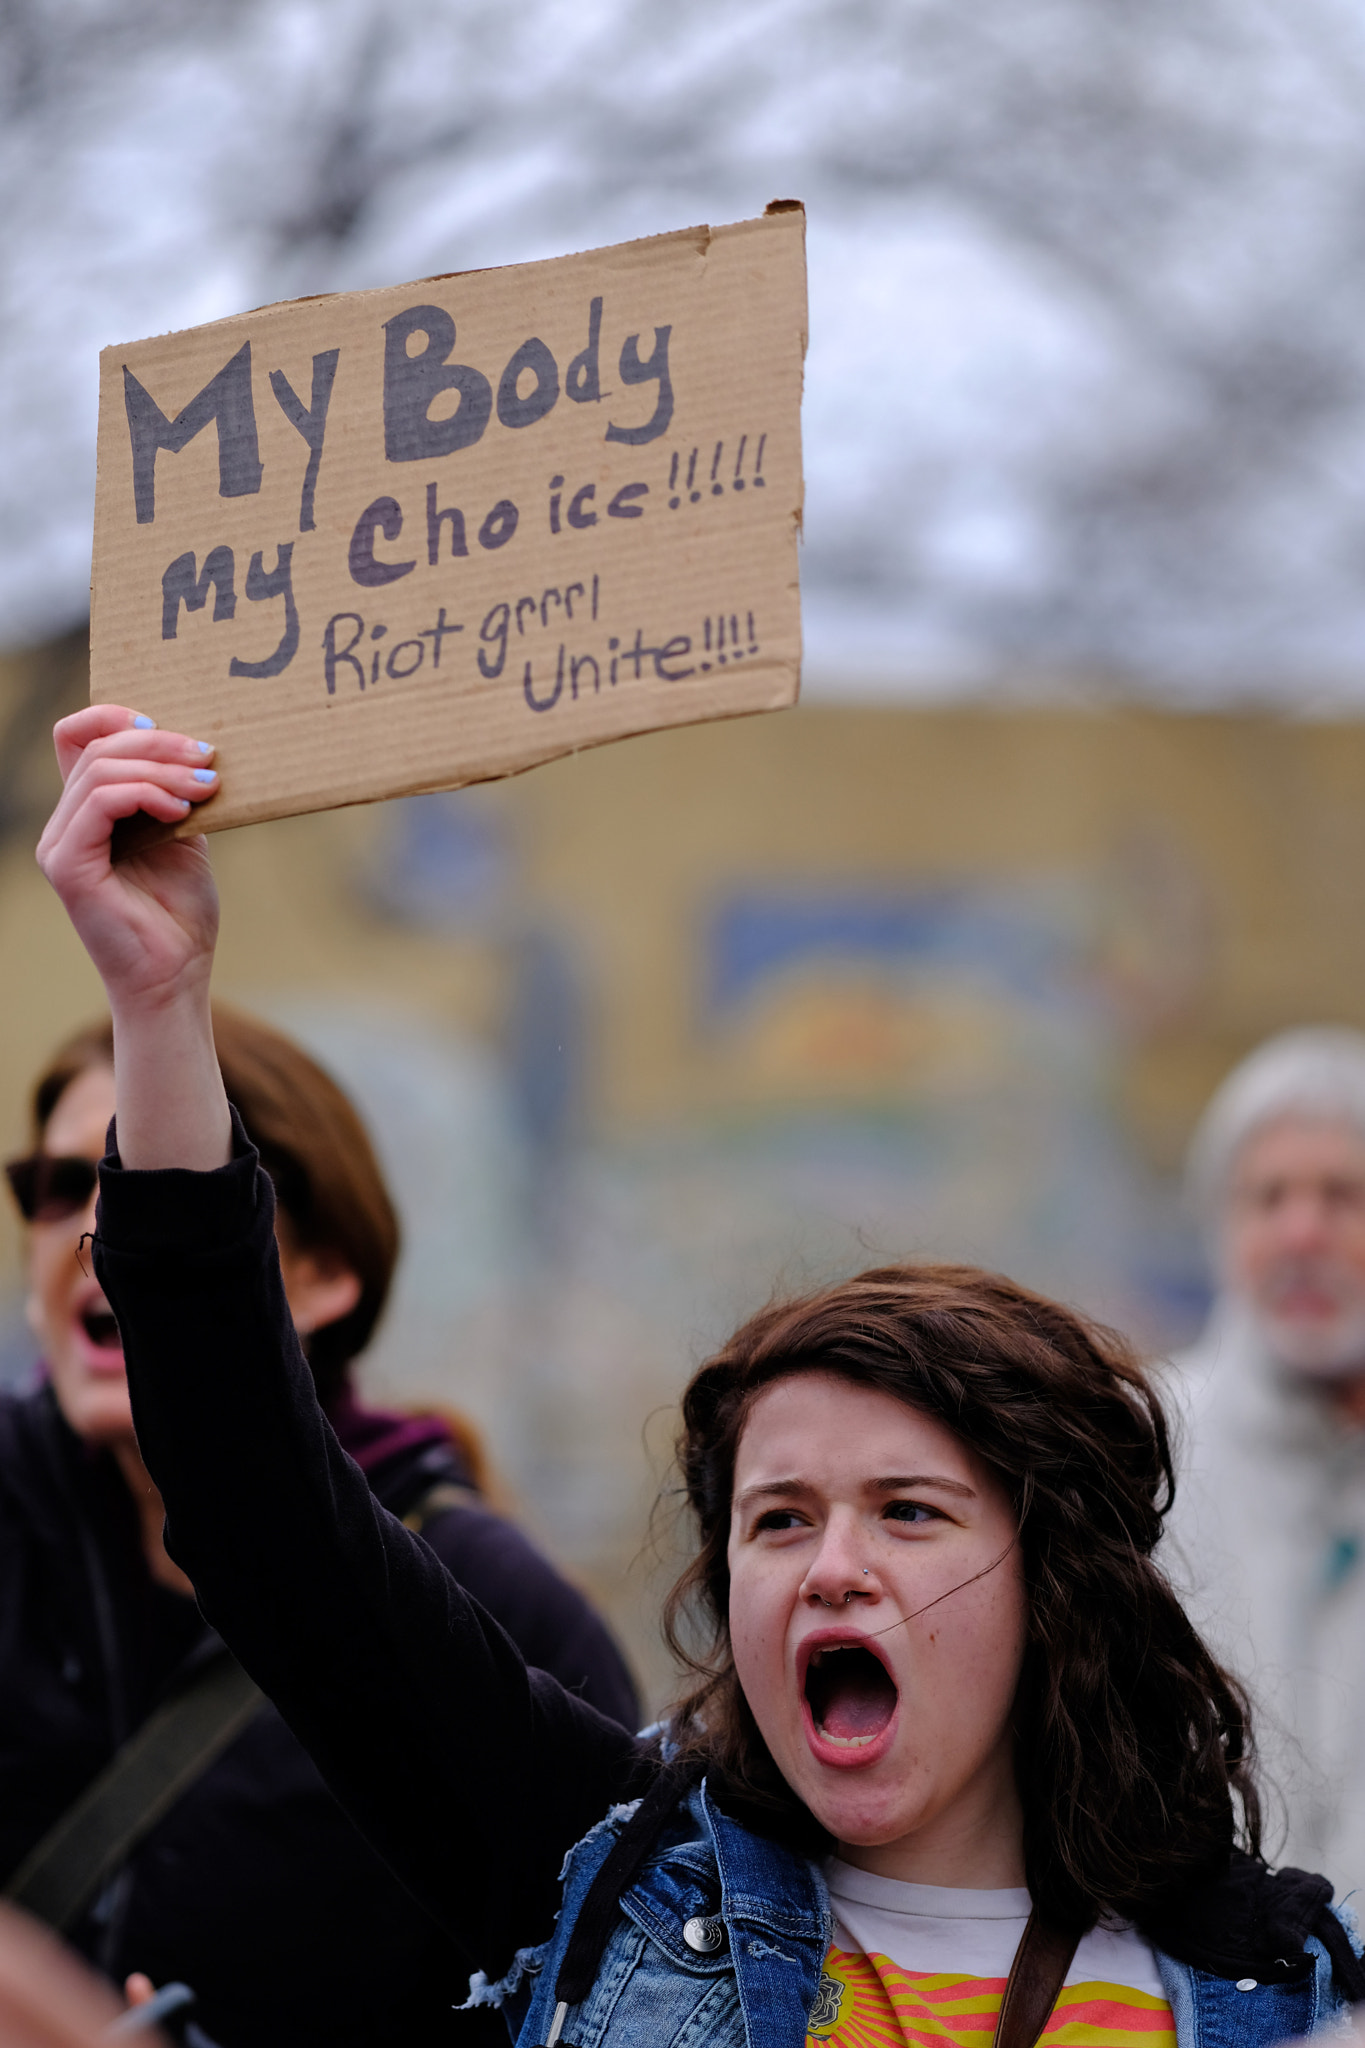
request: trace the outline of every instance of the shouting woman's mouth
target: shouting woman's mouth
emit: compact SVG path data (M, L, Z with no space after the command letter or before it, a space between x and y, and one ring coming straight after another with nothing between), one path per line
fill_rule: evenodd
M881 1656L856 1637L847 1635L816 1640L804 1647L805 1666L802 1690L808 1739L814 1752L824 1761L845 1765L866 1764L878 1759L889 1744L899 1705L899 1688Z
M87 1336L93 1345L100 1349L121 1350L121 1337L117 1323L111 1310L94 1308L86 1311L82 1316L81 1320Z
M76 1318L83 1341L83 1350L87 1369L102 1375L119 1374L124 1368L121 1333L113 1313L101 1295L86 1300L78 1310Z

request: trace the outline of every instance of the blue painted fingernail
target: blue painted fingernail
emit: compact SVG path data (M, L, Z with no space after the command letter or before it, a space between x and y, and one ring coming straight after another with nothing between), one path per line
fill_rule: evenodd
M155 720L143 714L136 714L133 720L133 727L142 730L155 729Z
M209 754L214 750L212 744L199 741L196 744L202 754Z
M217 772L209 768L200 767L193 770L194 779L201 783L211 783L217 779Z

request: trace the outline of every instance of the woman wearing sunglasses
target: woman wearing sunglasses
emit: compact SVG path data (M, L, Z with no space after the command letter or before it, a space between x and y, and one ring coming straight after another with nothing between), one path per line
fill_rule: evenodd
M167 1504L167 1541L213 1619L307 1745L342 1802L471 1963L475 1997L498 2004L523 2048L793 2048L897 2043L1267 2044L1333 2024L1365 1978L1326 1881L1263 1863L1243 1695L1199 1641L1152 1558L1172 1480L1158 1401L1124 1342L1008 1281L966 1267L890 1267L756 1315L695 1375L684 1397L680 1463L699 1548L668 1609L693 1677L661 1736L633 1739L525 1663L480 1607L375 1500L322 1417L280 1291L270 1185L222 1091L208 1020L216 904L203 841L168 845L111 868L110 826L136 809L178 823L204 786L195 745L104 706L57 728L66 787L39 856L106 982L115 1021L118 1145L104 1165L97 1266L124 1331L140 1442Z
M108 1022L75 1036L52 1057L33 1091L32 1151L7 1169L26 1227L30 1317L46 1371L35 1393L0 1400L0 1885L20 1872L122 1743L211 1668L215 1643L162 1539L163 1508L133 1438L121 1336L81 1238L94 1228L96 1171L115 1104L112 1031ZM458 1956L352 1827L276 1713L262 1707L70 1918L68 1936L118 1982L133 1970L193 1985L204 2032L222 2048L440 2042L471 2048L503 2033L492 2014L451 2015ZM217 1009L213 1032L229 1091L272 1176L285 1300L328 1420L382 1506L420 1526L428 1549L470 1585L528 1658L625 1726L639 1725L632 1686L615 1646L585 1601L478 1492L479 1470L442 1419L376 1412L358 1401L350 1377L385 1301L399 1246L396 1219L367 1135L347 1097L296 1044L248 1016Z

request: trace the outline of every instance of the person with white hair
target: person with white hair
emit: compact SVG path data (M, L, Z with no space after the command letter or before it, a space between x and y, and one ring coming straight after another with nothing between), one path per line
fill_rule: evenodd
M1198 1126L1190 1151L1190 1189L1207 1233L1219 1288L1208 1324L1196 1346L1176 1360L1187 1410L1182 1475L1166 1547L1195 1621L1249 1686L1259 1706L1264 1763L1283 1804L1286 1861L1325 1871L1342 1894L1365 1882L1365 1267L1365 1033L1320 1028L1289 1031L1262 1044L1223 1081Z

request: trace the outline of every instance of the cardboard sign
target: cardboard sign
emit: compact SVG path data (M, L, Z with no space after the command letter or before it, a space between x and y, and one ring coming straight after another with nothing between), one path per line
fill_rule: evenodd
M123 702L216 746L225 786L182 829L196 831L486 779L629 733L792 704L800 676L797 546L802 500L799 412L806 327L803 210L781 201L760 220L680 232L559 259L281 305L102 353L92 609L92 701Z

